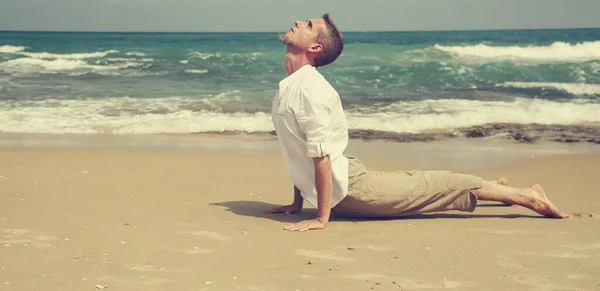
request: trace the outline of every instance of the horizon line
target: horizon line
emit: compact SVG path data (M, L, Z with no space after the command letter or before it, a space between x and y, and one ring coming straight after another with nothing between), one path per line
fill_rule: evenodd
M14 30L10 29L8 30L0 29L0 32L14 32L37 33L132 33L155 33L174 34L178 33L187 34L215 34L220 33L227 34L225 33L238 34L249 34L256 33L254 34L271 33L282 33L279 31L146 31L124 30L120 31L116 30ZM573 27L551 28L515 28L481 29L450 29L416 30L369 30L365 31L353 30L349 30L341 33L388 33L401 32L405 33L418 32L474 32L497 31L530 31L553 30L589 30L600 29L600 26L596 27Z

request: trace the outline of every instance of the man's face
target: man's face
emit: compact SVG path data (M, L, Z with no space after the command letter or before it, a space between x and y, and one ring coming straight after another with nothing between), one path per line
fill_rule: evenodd
M326 27L325 21L321 18L304 21L295 21L291 29L284 34L279 34L279 40L284 44L290 45L294 47L306 50L316 44L315 40L319 32Z

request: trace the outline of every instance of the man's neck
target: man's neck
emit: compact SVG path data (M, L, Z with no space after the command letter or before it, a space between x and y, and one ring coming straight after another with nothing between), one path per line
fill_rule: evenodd
M287 76L291 75L301 68L306 65L312 65L311 61L307 58L305 54L298 54L288 50L284 58L285 65Z

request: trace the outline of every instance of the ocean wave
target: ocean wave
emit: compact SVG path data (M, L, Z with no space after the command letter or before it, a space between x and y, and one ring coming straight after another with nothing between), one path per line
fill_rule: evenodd
M121 74L116 71L128 69L142 69L150 67L155 60L152 58L135 58L145 56L144 53L135 52L125 53L129 56L134 56L134 58L119 57L106 57L112 54L119 54L120 50L112 50L84 53L75 53L67 54L43 52L25 52L25 47L7 46L1 46L0 52L12 53L13 58L4 62L0 62L0 70L9 73L34 74L36 73L49 74L54 74L63 73L69 76L79 76L91 73L95 73L103 75L122 75L129 76L133 75L137 76L154 75L155 73L134 72L129 70ZM15 56L20 57L15 59Z
M11 53L15 53L23 51L26 48L22 46L18 46L2 45L4 46L0 46L0 53L6 53L10 54Z
M600 63L591 63L590 66L592 70L592 73L597 74L599 74L600 72Z
M80 59L97 58L101 58L105 57L110 54L119 53L119 51L115 50L111 50L102 52L85 53L63 54L58 54L45 52L37 53L23 52L19 52L19 54L32 58L43 59Z
M517 98L512 102L492 101L458 100L447 99L400 102L367 110L360 108L348 110L348 122L350 128L378 130L384 131L418 133L429 130L438 129L448 129L466 127L490 123L549 124L571 124L585 122L600 122L600 104L584 101L576 101L568 103L534 99Z
M50 60L45 60L34 58L20 58L18 59L14 59L0 64L0 69L10 72L29 72L34 71L38 69L43 69L47 71L57 71L70 70L82 68L90 68L94 67L90 65L84 61L78 60L68 60L64 59Z
M265 55L261 52L253 52L251 53L234 53L230 55L233 57L237 57L246 58L249 60L255 60L259 57Z
M133 61L146 62L153 62L156 61L152 58L144 58L140 59L128 58L107 58L106 60L110 62L129 62Z
M123 134L217 132L228 131L251 132L268 132L273 130L269 112L264 111L250 112L243 110L228 112L219 109L219 100L224 98L231 99L237 92L228 92L206 101L202 101L183 98L162 98L154 99L120 98L80 100L0 101L0 132L53 133L106 133ZM421 133L433 130L448 130L492 123L545 124L561 124L565 125L589 122L600 122L600 103L580 101L565 103L521 98L511 102L462 100L432 100L401 102L386 105L364 106L347 109L346 114L350 130L373 130L402 133Z
M484 44L480 44L471 46L453 46L435 45L434 49L455 55L461 57L465 57L496 61L509 60L518 60L544 62L582 62L596 60L600 60L600 41L593 41L574 44L570 44L565 42L555 42L548 46L492 46Z
M195 59L206 60L214 58L215 59L228 59L232 58L239 59L244 59L248 61L254 61L265 54L261 52L237 53L224 53L218 52L212 53L196 52L192 52L187 55L189 59L187 60L181 60L180 63L185 64L190 60Z
M197 59L206 60L212 58L220 58L222 54L218 53L205 53L197 52L193 52L189 54L190 59Z
M189 69L184 71L187 73L192 74L204 74L208 72L208 70L201 70Z
M137 56L141 57L142 56L146 56L146 54L142 52L129 52L125 54L128 56Z
M504 87L519 88L523 89L534 88L546 89L549 88L564 91L571 94L578 95L600 95L600 84L571 83L563 83L541 82L507 82L496 86Z
M83 70L87 72L98 72L131 68L138 68L144 66L144 64L134 62L130 62L108 65L92 65L82 60L74 59L65 59L47 60L35 58L19 58L0 63L0 70L12 73L59 73L77 70L79 71Z
M181 105L172 101L190 102L176 98L157 100L142 100L130 98L114 98L98 100L49 100L37 102L0 102L0 132L49 133L85 133L139 134L158 133L178 133L236 131L251 132L262 132L272 130L272 125L269 114L263 112L251 113L238 112L230 114L206 111L174 110Z

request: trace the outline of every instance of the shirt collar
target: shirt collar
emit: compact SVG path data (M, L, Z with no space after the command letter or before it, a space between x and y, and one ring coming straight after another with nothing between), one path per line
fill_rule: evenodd
M291 83L295 80L302 76L305 73L315 68L311 64L306 64L290 75L285 78L279 83L280 87L284 87Z

